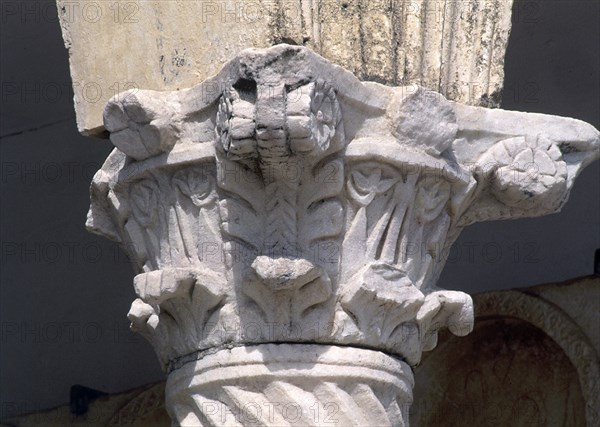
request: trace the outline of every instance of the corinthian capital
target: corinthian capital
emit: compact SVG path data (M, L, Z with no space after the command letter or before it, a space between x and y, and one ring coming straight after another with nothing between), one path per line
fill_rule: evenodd
M435 287L449 249L465 225L482 220L544 215L561 208L580 169L598 156L599 134L591 125L572 119L473 107L450 102L437 93L414 86L394 87L364 82L303 47L280 45L271 48L246 50L226 65L219 74L192 88L175 92L129 91L114 97L105 108L104 122L116 148L94 179L87 228L123 243L138 269L134 284L138 296L129 313L133 326L151 341L169 377L167 392L171 416L182 425L207 425L240 424L239 411L247 402L294 403L298 419L279 408L265 425L325 425L326 402L334 402L343 425L357 425L373 416L387 425L404 425L413 385L409 366L419 363L422 351L434 349L440 327L462 336L472 330L473 310L469 295ZM320 409L322 418L306 418Z

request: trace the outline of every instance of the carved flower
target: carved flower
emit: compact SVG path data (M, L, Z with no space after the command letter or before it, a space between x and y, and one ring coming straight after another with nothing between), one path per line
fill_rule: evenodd
M486 156L488 162L495 161L495 170L493 174L493 188L495 197L508 206L529 209L542 205L553 204L561 201L567 189L567 170L560 151L552 141L539 136L535 142L528 141L524 138L520 137L506 140L495 145Z
M377 194L383 193L389 190L394 184L398 182L398 178L386 179L381 180L382 172L382 168L376 168L366 171L371 173L367 176L363 175L360 171L352 171L350 175L352 179L348 181L348 190L352 198L362 206L366 206L370 204Z
M430 222L437 218L445 206L450 196L450 183L439 176L435 175L426 175L419 183L418 191L416 199L416 203L420 210L420 220L424 223Z
M311 104L311 111L313 119L313 135L315 135L317 144L323 151L329 147L329 143L335 134L336 127L341 117L340 110L333 88L321 80L317 80L314 91Z
M181 193L189 198L196 207L203 207L209 205L216 199L216 193L213 191L215 187L214 178L208 174L194 168L178 171L173 177L173 184Z
M291 148L295 153L308 153L318 147L322 152L328 149L341 120L341 111L333 87L321 80L316 81L289 92L287 99L287 122ZM340 137L343 142L343 129L339 126Z
M158 195L159 191L156 183L146 179L132 186L130 193L131 204L134 216L143 227L147 228L155 224L157 216L158 200Z

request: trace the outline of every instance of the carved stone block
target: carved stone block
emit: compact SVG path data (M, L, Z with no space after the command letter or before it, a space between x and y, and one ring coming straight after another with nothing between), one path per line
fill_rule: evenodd
M407 424L406 409L411 402L410 393L381 394L387 383L372 365L375 359L392 363L400 391L413 388L408 366L418 365L423 351L436 347L438 329L447 327L456 335L467 335L473 327L473 305L468 295L435 287L448 250L464 227L476 221L544 215L561 208L579 171L598 156L599 132L590 125L573 119L460 105L419 86L391 87L359 79L304 47L280 45L267 49L248 49L227 64L216 76L192 88L174 92L128 91L115 96L105 108L104 123L116 148L93 180L88 229L121 242L139 270L134 282L137 295L129 314L134 328L149 338L170 378L167 387L168 411L182 425L217 425L203 403L228 401L230 411L248 399L263 399L262 389L283 396L296 389L292 401L305 395L325 399L333 392L346 405L340 415L349 422L353 414L388 415L385 425ZM345 384L355 368L364 390ZM343 360L344 372L327 374L335 358ZM295 370L312 362L316 368L300 378ZM322 425L300 417L288 425ZM219 380L208 386L203 372L212 372ZM370 404L357 398L372 392ZM236 360L231 369L223 367L226 360ZM239 382L224 379L237 373Z
M102 110L112 96L127 89L176 90L190 87L214 75L241 50L251 47L264 48L281 43L305 46L349 70L362 80L376 81L394 86L416 84L444 94L449 99L473 105L498 106L504 77L503 63L510 27L512 0L475 0L471 1L417 0L394 2L376 0L282 0L193 1L177 0L147 2L140 1L112 2L56 0L66 47L69 51L78 127L83 134L98 134L103 132ZM235 126L243 126L240 120Z

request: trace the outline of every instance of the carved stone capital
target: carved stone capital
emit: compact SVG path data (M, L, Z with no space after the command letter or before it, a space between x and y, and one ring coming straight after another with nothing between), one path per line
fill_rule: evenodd
M387 387L380 373L349 388L344 385L354 366L361 372L369 367L369 356L348 359L343 374L324 375L338 355L343 361L349 352L337 346L362 348L357 354L391 357L403 373L404 388L411 384L406 365L418 364L422 351L435 348L438 328L447 327L456 335L466 335L473 327L472 299L464 293L439 289L435 286L449 249L465 226L477 221L548 214L561 208L580 169L598 156L598 131L588 124L573 119L464 106L420 87L390 87L357 80L353 75L303 47L280 45L271 48L246 50L226 65L218 75L192 88L175 92L129 91L114 97L106 107L104 121L116 148L94 179L88 229L122 242L139 270L134 282L138 297L128 314L134 328L150 339L170 377L194 376L230 358L239 361L212 373L219 384L209 391L203 378L189 384L189 404L266 398L263 390L305 393L324 399L336 387L355 399ZM310 363L311 348L327 349L321 372L296 383L294 364ZM180 410L181 398L170 403L171 415L184 425L193 419L216 426L202 410ZM231 373L242 369L239 385L220 381ZM258 363L265 356L263 365L255 371L246 364ZM399 405L410 403L410 395L402 395ZM179 395L180 385L174 386L167 395ZM281 366L281 372L268 369L270 363ZM303 420L289 425L308 425ZM321 363L316 350L314 363Z

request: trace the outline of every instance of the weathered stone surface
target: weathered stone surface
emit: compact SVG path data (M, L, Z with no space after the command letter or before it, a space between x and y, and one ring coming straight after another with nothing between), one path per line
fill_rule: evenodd
M458 340L447 334L440 334L440 342L436 350L424 356L422 362L415 370L415 402L411 410L411 423L418 426L459 425L566 426L596 426L600 421L600 408L597 397L599 392L600 360L597 347L599 332L598 298L600 290L600 278L595 276L558 284L546 285L512 291L487 293L474 296L476 319L474 331L469 337Z
M445 425L552 426L596 426L597 400L584 390L586 384L593 386L596 379L589 367L598 361L588 349L597 349L600 322L597 307L600 289L600 278L596 275L563 283L538 286L518 291L499 292L474 296L476 319L474 331L469 337L457 339L446 333L441 333L439 347L424 356L422 363L415 368L414 404L410 410L412 425L425 427ZM305 358L315 346L303 346L304 353L289 345L249 349L224 350L186 368L196 371L204 368L204 381L198 383L197 390L208 394L223 393L223 401L205 406L222 426L222 419L246 421L246 425L257 425L251 422L277 417L281 426L282 413L292 420L302 414L316 420L319 416L323 425L351 425L343 412L353 402L365 402L373 390L355 380L367 372L365 364L357 363L360 358L354 349L331 348L326 351L318 346L321 368L338 376L334 384L331 376L321 383L308 366L295 372L287 370L287 375L307 388L310 399L294 404L295 393L290 397L284 392L294 387L288 382L269 386L269 377L254 381L260 370L247 369L248 364L259 361L262 372L275 363L288 362ZM68 406L3 420L2 426L90 426L105 425L167 427L171 425L164 403L164 382L91 401L87 414L77 417L71 414ZM398 366L394 373L411 385L410 370L393 359L378 354L367 358L380 374L370 373L368 379L390 387L379 391L365 423L362 408L349 407L361 425L386 425L385 418L374 418L386 393L402 390L401 384L385 374L387 367ZM351 391L352 400L319 402L319 395L332 399L331 388L340 386ZM235 384L223 388L211 386L215 381L228 382L230 371L235 371ZM240 408L235 398L243 395L245 407ZM276 399L265 401L265 396L273 393ZM221 368L209 358L220 359ZM188 373L180 373L178 379L189 377ZM251 376L240 375L239 367ZM296 410L304 404L302 413Z
M281 426L404 426L408 416L409 404L412 400L413 377L411 369L406 363L377 351L353 348L317 345L265 344L256 346L225 349L207 355L196 362L189 363L169 376L166 387L166 405L176 425L189 426L207 425L214 426L248 426L252 425Z
M509 35L512 0L476 0L472 1L418 0L394 2L358 0L293 0L187 1L128 1L110 2L57 0L63 35L69 51L79 131L88 134L98 134L103 130L102 113L105 104L114 95L128 89L177 90L192 86L216 74L226 62L247 47L268 47L282 42L309 47L334 63L344 67L361 79L375 81L394 86L417 84L443 94L449 99L472 105L498 106L502 87L504 54Z
M379 373L363 380L373 393L360 404L332 367L304 374L317 376L307 385L297 378L284 379L284 372L303 369L311 353L316 365L321 355L342 352L340 345L364 356L355 362L339 354L349 368L369 366L383 351L403 365L418 365L423 352L436 347L438 330L445 327L458 336L471 332L474 308L468 295L435 287L449 249L464 227L477 221L536 216L555 212L563 205L580 169L599 157L599 132L588 124L572 119L461 105L418 86L391 87L372 82L361 83L355 76L304 47L280 45L267 49L248 49L233 59L216 76L192 88L172 92L130 91L117 95L108 104L103 115L115 149L94 179L87 228L123 243L138 271L134 284L138 297L128 313L134 328L149 338L169 376L167 409L180 425L214 424L205 403L228 401L227 408L237 407L260 392L250 387L235 391L233 383L218 382L229 375L244 375L263 385L296 390L290 401L324 388L351 407L379 407L389 418L383 425L404 425L407 421L404 409L411 402L410 394L378 395ZM220 372L212 386L203 387L208 371ZM230 373L218 370L227 360L238 360ZM275 375L265 366L271 362L282 369ZM289 425L307 425L302 417Z

